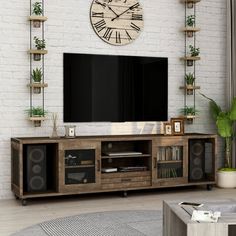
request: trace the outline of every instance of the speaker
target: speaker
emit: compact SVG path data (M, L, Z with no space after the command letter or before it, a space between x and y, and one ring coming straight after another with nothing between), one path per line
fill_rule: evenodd
M31 145L27 146L27 191L30 192L46 191L47 187L46 178L46 145Z
M193 140L189 140L189 180L192 181L196 181L203 180L205 177L205 141L201 139L191 139Z

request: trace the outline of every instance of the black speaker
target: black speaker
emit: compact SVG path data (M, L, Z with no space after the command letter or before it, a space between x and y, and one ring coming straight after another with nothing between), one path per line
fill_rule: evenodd
M192 181L196 181L203 180L205 177L205 141L201 139L191 139L193 140L189 140L189 180Z
M47 187L46 178L46 145L31 145L27 146L27 191L30 192L46 191Z

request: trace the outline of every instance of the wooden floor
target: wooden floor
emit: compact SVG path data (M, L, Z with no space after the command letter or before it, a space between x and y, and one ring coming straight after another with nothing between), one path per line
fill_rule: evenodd
M121 193L118 192L114 193L83 195L70 197L28 200L28 206L22 207L20 201L14 200L0 200L0 235L5 236L29 226L45 221L61 217L74 215L93 212L113 211L124 210L160 210L162 207L162 200L194 201L198 201L202 199L211 201L216 200L227 200L232 199L236 201L236 189L218 189L214 187L212 191L208 191L204 188L187 188L166 189L158 190L129 192L128 197L123 198Z

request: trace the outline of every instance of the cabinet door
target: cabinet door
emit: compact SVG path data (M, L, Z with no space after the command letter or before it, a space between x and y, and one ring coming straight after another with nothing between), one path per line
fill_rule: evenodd
M174 186L172 185L187 183L188 163L187 152L188 154L187 145L187 141L180 137L176 137L170 136L172 137L161 137L157 139L153 146L153 182L152 180L154 186Z
M97 190L100 186L101 180L100 165L100 149L101 151L100 143L95 141L66 140L60 144L60 163L59 167L60 171L60 192L69 192L73 193L86 192L92 192Z

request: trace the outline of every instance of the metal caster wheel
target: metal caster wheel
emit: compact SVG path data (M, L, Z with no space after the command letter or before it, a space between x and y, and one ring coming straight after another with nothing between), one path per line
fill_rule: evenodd
M27 200L23 199L20 201L22 202L22 206L27 206Z
M212 190L213 186L209 184L207 186L207 190L210 191Z
M123 193L123 197L127 197L127 191L124 191Z

